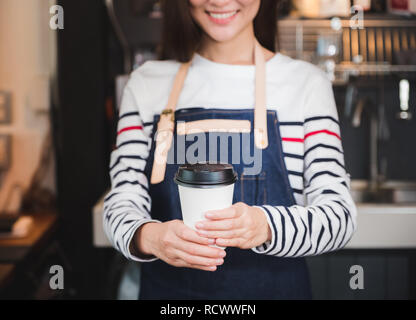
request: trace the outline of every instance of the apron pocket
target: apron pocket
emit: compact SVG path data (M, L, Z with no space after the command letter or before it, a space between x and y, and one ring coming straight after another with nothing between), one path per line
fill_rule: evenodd
M266 176L266 172L264 171L257 175L246 175L242 174L239 180L240 184L241 201L249 205L263 205L267 204L267 193Z

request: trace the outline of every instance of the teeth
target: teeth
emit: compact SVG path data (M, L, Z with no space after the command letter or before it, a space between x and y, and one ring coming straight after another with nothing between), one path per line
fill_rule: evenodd
M232 16L238 12L236 11L233 12L221 14L217 14L209 12L209 15L216 19L226 19Z

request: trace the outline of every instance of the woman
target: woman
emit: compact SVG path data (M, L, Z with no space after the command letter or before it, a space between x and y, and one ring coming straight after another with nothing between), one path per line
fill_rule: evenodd
M164 35L162 53L163 61L149 61L133 72L124 92L118 126L117 148L111 155L110 173L112 181L112 189L105 199L104 227L114 246L129 259L142 262L140 299L310 299L309 281L304 257L340 249L347 243L355 230L356 210L349 192L349 179L345 169L337 113L331 86L324 73L314 66L305 62L294 60L275 51L277 0L179 0L164 2ZM173 179L179 163L166 160L168 149L176 159L183 155L176 142L180 137L177 124L210 119L214 129L218 119L226 120L231 127L236 120L250 121L249 150L243 147L240 155L244 158L251 150L260 155L260 168L254 175L246 174L247 165L242 161L232 164L240 177L235 186L234 205L227 209L206 213L206 219L197 224L197 232L182 223L178 191ZM167 148L160 152L159 143Z

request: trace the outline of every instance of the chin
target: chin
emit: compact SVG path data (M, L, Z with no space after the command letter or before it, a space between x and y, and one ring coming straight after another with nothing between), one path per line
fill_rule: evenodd
M236 33L234 32L230 33L226 32L218 32L214 33L208 33L208 34L214 41L221 42L226 42L232 40L236 35Z
M212 39L218 42L223 42L231 40L240 32L236 28L226 27L220 28L222 27L215 27L213 28L206 28L205 31L208 36Z

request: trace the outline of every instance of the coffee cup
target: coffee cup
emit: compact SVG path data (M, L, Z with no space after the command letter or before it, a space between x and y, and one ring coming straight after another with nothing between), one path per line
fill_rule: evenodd
M196 223L206 219L205 214L207 211L220 210L230 207L232 204L234 189L234 185L237 179L237 175L234 170L232 165L219 163L198 163L196 164L187 164L180 166L175 176L174 181L178 185L183 221L189 228L196 230Z

